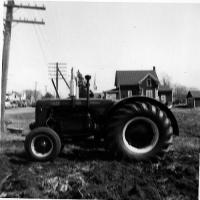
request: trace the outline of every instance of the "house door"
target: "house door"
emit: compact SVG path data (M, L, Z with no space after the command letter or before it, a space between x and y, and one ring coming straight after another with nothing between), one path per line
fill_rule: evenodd
M187 103L189 107L194 107L194 102L195 100L194 99L190 97L190 98L187 99Z
M132 95L132 90L128 90L128 97L131 97Z
M164 105L166 102L166 95L161 95L161 101Z

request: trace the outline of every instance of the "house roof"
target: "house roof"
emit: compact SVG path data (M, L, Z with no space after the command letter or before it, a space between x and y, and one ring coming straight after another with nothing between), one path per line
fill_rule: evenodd
M172 91L172 88L168 87L170 86L159 85L158 91Z
M111 89L109 90L103 92L105 93L118 93L119 92L118 88L113 88L115 89Z
M200 98L200 91L198 90L190 90L187 95L187 97Z
M135 85L139 84L139 82L143 81L147 76L151 76L156 82L159 82L157 75L155 70L131 70L129 71L116 71L115 82L115 86L122 85Z

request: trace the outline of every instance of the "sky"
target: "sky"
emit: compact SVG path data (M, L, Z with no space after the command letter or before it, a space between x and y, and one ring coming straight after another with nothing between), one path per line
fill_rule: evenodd
M46 11L31 10L25 9L14 9L14 18L24 18L41 20L45 20L45 25L41 25L19 24L13 23L11 41L7 91L22 91L26 89L35 89L35 87L44 94L45 91L54 92L48 71L49 63L61 62L66 63L66 78L69 82L71 66L75 71L79 70L84 75L88 74L92 75L91 87L93 87L94 77L96 77L97 91L100 92L114 88L115 70L151 70L155 65L159 80L166 76L170 77L171 82L200 89L200 3L147 3L125 2L101 2L37 1L29 1L30 4L45 5ZM67 97L69 91L63 81L59 79L59 92L62 97ZM16 4L19 3L27 4L27 1L15 1ZM5 17L6 8L3 8L3 16Z

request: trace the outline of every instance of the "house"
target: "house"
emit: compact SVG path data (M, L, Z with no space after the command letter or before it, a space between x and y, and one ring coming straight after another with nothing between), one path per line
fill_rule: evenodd
M119 93L118 89L114 88L115 89L108 90L103 92L104 96L105 99L116 100L118 95L119 95Z
M173 92L171 88L167 86L159 85L158 92L159 100L164 104L172 105L173 99Z
M19 102L21 98L20 94L16 92L11 92L13 93L7 93L6 96L6 100L12 102Z
M96 92L92 94L94 95L93 98L97 99L101 99L103 97L103 93L99 92L98 93Z
M125 98L128 97L136 95L145 96L153 98L158 99L158 93L159 81L158 77L156 73L155 67L154 66L152 70L141 70L121 71L116 71L115 81L115 85L118 91L117 95L117 99Z
M26 99L26 93L24 91L21 96L21 101L26 101L27 97Z
M187 101L187 105L190 107L200 107L200 91L196 90L192 90L188 91L188 93L186 97Z

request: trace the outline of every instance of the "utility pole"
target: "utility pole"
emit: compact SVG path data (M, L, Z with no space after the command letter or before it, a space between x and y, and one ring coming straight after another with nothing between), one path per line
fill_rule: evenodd
M9 53L11 36L12 22L20 23L35 24L43 25L45 24L43 20L42 21L30 20L24 18L23 20L21 19L13 19L13 10L14 8L23 9L28 9L45 10L45 7L43 6L39 6L35 5L35 6L26 5L18 4L20 5L15 4L14 0L8 0L7 5L5 2L3 6L7 8L6 15L6 17L4 27L4 40L3 47L2 64L2 68L1 87L1 132L4 132L4 123L5 105L5 101L7 85L7 80L9 61Z
M45 96L47 93L47 85L45 85Z
M58 61L56 64L56 86L58 92ZM58 98L57 92L56 94L56 98Z
M55 63L49 63L49 73L51 80L55 79L56 81L55 85L54 82L55 81L52 81L53 85L57 92L56 93L56 98L59 98L58 91L58 84L60 79L63 79L68 88L70 88L69 85L64 77L65 74L66 76L65 72L66 74L66 63L61 63L57 62Z
M6 16L6 20L4 26L4 40L3 47L2 64L2 71L1 88L1 132L4 132L4 122L5 104L6 93L7 83L7 79L9 60L9 52L10 46L11 32L13 16L13 6L14 2L12 1L8 1L7 8Z
M35 83L35 92L34 96L35 102L36 104L37 98L37 80Z

